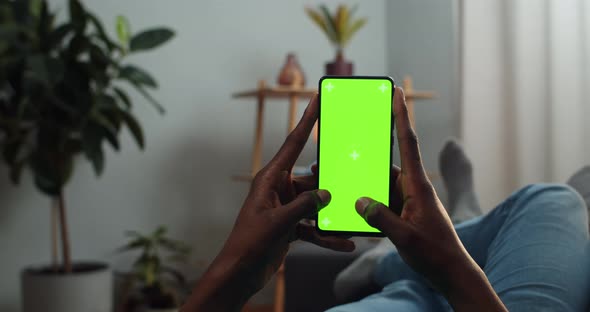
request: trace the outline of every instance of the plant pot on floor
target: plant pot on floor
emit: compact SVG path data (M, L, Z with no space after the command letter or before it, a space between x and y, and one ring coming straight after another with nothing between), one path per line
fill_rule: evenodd
M22 302L23 312L81 312L85 311L102 312L112 312L113 302L112 274L107 264L91 262L81 262L72 264L73 272L68 274L61 272L56 273L49 267L33 267L27 268L21 273Z

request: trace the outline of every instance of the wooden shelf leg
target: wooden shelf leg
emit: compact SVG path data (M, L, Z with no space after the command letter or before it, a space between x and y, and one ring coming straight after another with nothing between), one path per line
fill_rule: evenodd
M259 90L257 107L256 116L256 123L254 145L252 159L252 171L251 173L253 177L261 168L262 164L263 130L264 106L264 95L262 91L265 87L265 83L262 79L259 83Z
M296 117L297 111L298 97L295 95L290 95L289 98L289 108L288 123L287 134L291 134L289 133L295 128L296 124Z
M284 261L277 272L276 277L275 296L274 301L274 305L273 312L283 312L285 305L285 274Z

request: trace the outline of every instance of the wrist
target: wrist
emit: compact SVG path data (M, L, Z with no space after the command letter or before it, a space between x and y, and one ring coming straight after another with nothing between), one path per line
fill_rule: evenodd
M199 280L193 290L191 295L181 310L183 312L210 311L239 311L251 294L247 286L248 280L244 278L245 274L239 270L239 266L234 259L223 257L221 253L211 264L207 270Z
M449 267L447 280L446 289L442 290L443 294L455 311L506 311L501 301L492 287L483 271L468 254L463 263L459 262Z

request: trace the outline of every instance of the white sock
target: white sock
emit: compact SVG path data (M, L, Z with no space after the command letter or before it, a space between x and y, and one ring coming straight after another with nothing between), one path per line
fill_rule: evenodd
M359 292L362 292L368 288L374 287L375 283L373 280L373 273L377 264L380 259L391 251L396 249L389 239L383 238L376 246L364 253L356 259L346 268L337 275L334 284L334 293L338 300L347 301L356 297Z
M460 144L453 139L447 141L440 153L439 160L439 166L442 178L448 193L448 209L451 219L456 222L467 220L482 214L482 212L475 194L473 180L473 173L472 164L465 154Z

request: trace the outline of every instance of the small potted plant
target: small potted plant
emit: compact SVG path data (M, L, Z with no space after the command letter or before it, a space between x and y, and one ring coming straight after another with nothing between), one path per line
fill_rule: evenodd
M160 226L150 234L146 235L133 231L126 233L130 238L129 242L119 250L123 252L139 252L138 257L134 262L132 271L128 274L123 288L122 305L118 311L151 312L176 312L185 296L191 290L182 274L170 266L165 262L185 262L191 250L187 245L180 241L172 239L166 236L167 228Z
M311 19L325 34L336 49L336 57L334 61L326 64L326 75L353 75L353 63L345 61L343 51L350 41L354 34L366 24L368 18L354 18L357 9L357 5L351 8L342 4L337 7L336 11L332 14L325 5L321 5L316 9L308 7L304 9Z
M146 91L157 87L156 81L145 70L126 62L128 55L157 47L171 39L175 33L166 28L155 28L131 35L125 19L120 17L117 24L118 42L109 37L100 20L83 6L79 0L68 0L69 16L59 25L46 0L0 1L0 30L2 37L0 44L0 153L9 170L10 179L17 185L24 169L28 169L37 188L52 199L52 264L26 268L21 274L23 306L23 312L78 312L83 311L110 312L112 308L112 275L107 264L99 262L74 262L71 257L69 233L67 223L64 190L83 154L90 162L98 176L105 167L104 144L118 151L121 147L119 137L122 129L127 128L141 149L145 145L141 126L133 114L131 101L126 91L130 86L143 95L162 112L162 107ZM58 231L63 259L58 259Z

